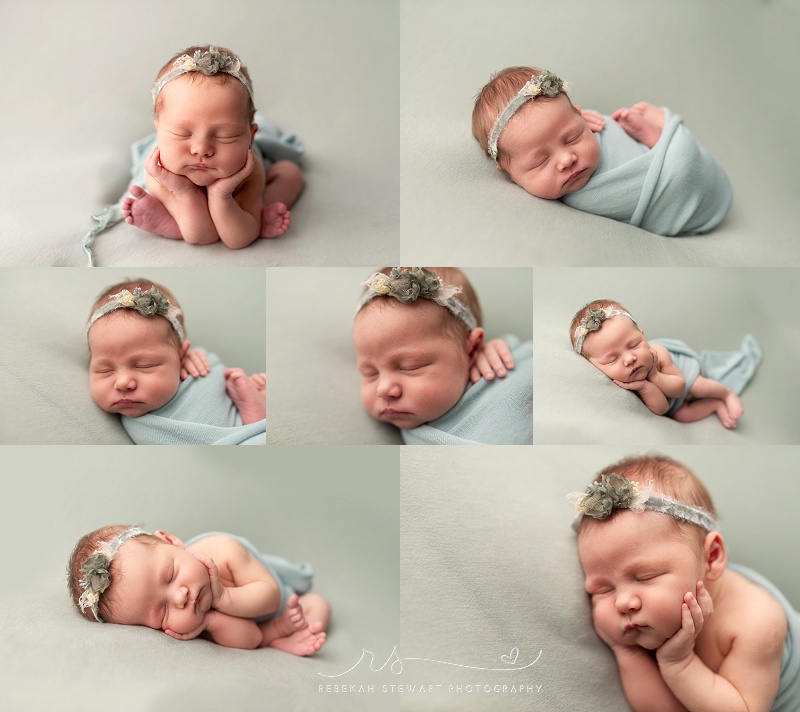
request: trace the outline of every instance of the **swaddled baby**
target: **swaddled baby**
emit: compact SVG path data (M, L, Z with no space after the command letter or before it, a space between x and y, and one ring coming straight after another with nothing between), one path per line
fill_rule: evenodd
M138 279L109 286L95 301L87 327L91 395L94 401L104 410L121 416L123 426L136 444L265 444L266 420L266 378L264 373L249 377L239 368L226 369L216 355L189 350L190 344L185 338L183 315L174 296L164 288L148 280Z
M710 154L696 142L676 113L642 102L631 107L618 109L609 118L573 105L565 90L565 82L552 73L532 67L511 67L498 72L477 96L473 112L473 135L484 150L495 160L497 168L532 195L547 199L558 199L578 209L624 222L666 236L709 232L720 223L732 204L732 191L728 178Z

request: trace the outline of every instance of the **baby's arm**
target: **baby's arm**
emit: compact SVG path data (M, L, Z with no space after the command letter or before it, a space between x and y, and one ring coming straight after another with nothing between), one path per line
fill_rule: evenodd
M226 543L218 542L216 551L224 555L226 572L234 582L236 586L225 586L221 583L217 566L213 559L205 555L194 552L195 557L208 568L212 591L212 608L234 617L253 618L274 613L280 605L281 595L278 584L266 568L236 540L230 538Z
M658 343L650 347L654 360L654 365L648 374L648 380L655 384L666 397L676 398L683 395L686 384L685 378L672 360L668 350Z
M662 415L668 411L669 405L666 396L655 384L648 380L629 382L614 380L615 384L626 390L634 391L650 411L657 415Z
M146 182L148 191L163 204L175 220L181 235L185 241L194 244L210 244L220 239L209 211L207 197L201 188L195 185L186 177L172 173L160 164L160 152L156 146L144 163L147 176Z
M502 378L507 375L507 369L513 369L515 365L511 352L505 339L499 338L484 342L470 370L470 379L472 383L477 383L482 377L488 380L493 380L496 375Z
M611 649L615 656L624 692L630 705L635 712L686 712L684 707L669 690L660 673L654 655L649 651L637 645L628 645L618 642L612 632L604 630L593 615L593 625L598 635Z
M248 149L246 163L237 173L227 178L218 179L207 187L208 210L219 237L228 248L239 249L248 246L259 236L261 225L262 194L264 183L263 167L259 161L260 170L254 170L255 160L252 149Z
M228 647L244 649L254 649L261 646L263 636L260 627L252 620L233 616L212 609L207 612L201 625L196 629L188 633L180 634L170 629L164 631L172 637L179 640L191 640L204 633L216 643Z

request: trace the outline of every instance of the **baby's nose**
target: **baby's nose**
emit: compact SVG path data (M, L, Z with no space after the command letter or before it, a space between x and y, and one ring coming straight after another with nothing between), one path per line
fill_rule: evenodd
M136 382L133 374L127 371L120 371L117 375L115 382L115 386L117 390L130 390L136 387Z
M184 608L189 598L189 593L188 588L184 586L180 586L177 591L176 598L176 605L180 608Z
M400 383L390 374L388 375L381 376L378 383L377 392L378 397L383 398L398 398L401 394Z

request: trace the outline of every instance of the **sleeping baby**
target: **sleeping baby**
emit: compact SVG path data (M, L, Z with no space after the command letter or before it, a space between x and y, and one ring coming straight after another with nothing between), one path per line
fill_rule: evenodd
M761 361L761 349L753 335L746 334L739 352L721 352L705 351L699 355L683 342L676 339L655 339L648 342L632 316L620 303L610 300L597 300L586 305L576 313L570 326L570 338L574 351L585 358L621 388L634 392L652 413L671 417L680 422L694 422L715 413L725 428L735 428L744 411L739 395L752 378Z
M644 102L617 110L609 118L573 105L565 90L565 82L550 72L531 67L512 67L499 71L480 92L475 103L472 120L473 135L501 171L532 195L546 199L559 199L577 209L618 220L666 236L709 232L722 221L732 204L732 190L726 174L709 153L696 142L677 114Z
M184 318L176 299L167 289L148 280L139 279L121 282L105 289L95 302L87 327L91 395L95 403L108 413L120 414L123 427L136 444L265 444L266 422L266 379L263 373L249 377L239 368L226 369L216 355L189 350L190 343L185 339Z
M532 344L511 336L485 343L477 295L464 274L456 268L396 268L373 274L364 284L367 288L358 305L353 332L358 368L362 376L361 395L363 406L373 418L399 427L405 444L530 444L532 440Z
M190 47L174 55L158 72L152 91L155 133L133 144L130 195L94 217L98 224L84 237L84 248L92 265L91 243L96 235L122 219L150 233L201 245L222 241L227 247L240 250L260 238L277 238L290 228L290 208L303 190L302 143L294 134L284 135L280 129L255 111L251 77L239 57L226 48L206 45Z
M189 640L202 635L223 646L248 649L271 647L300 656L310 655L319 650L325 640L330 608L326 598L309 592L313 571L307 563L293 564L281 557L260 553L248 539L218 532L204 533L184 542L174 535L161 531L150 534L137 527L106 526L82 537L77 543L68 564L68 585L73 602L87 620L149 627L160 630L179 640Z

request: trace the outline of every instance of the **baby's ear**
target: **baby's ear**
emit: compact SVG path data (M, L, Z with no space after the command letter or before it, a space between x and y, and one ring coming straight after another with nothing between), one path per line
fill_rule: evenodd
M254 141L254 139L258 129L258 124L256 123L252 123L251 126L251 146Z
M181 343L179 353L179 357L182 362L190 347L190 341L186 340Z
M725 544L723 538L719 532L711 532L705 536L704 545L705 573L708 580L715 580L719 578L725 570L727 566L727 553Z
M478 326L470 332L468 336L467 347L467 353L469 360L471 366L475 361L480 351L484 341L484 330Z
M162 530L158 530L154 532L154 536L170 544L177 546L181 548L185 548L185 545L181 539L174 535L168 533Z

